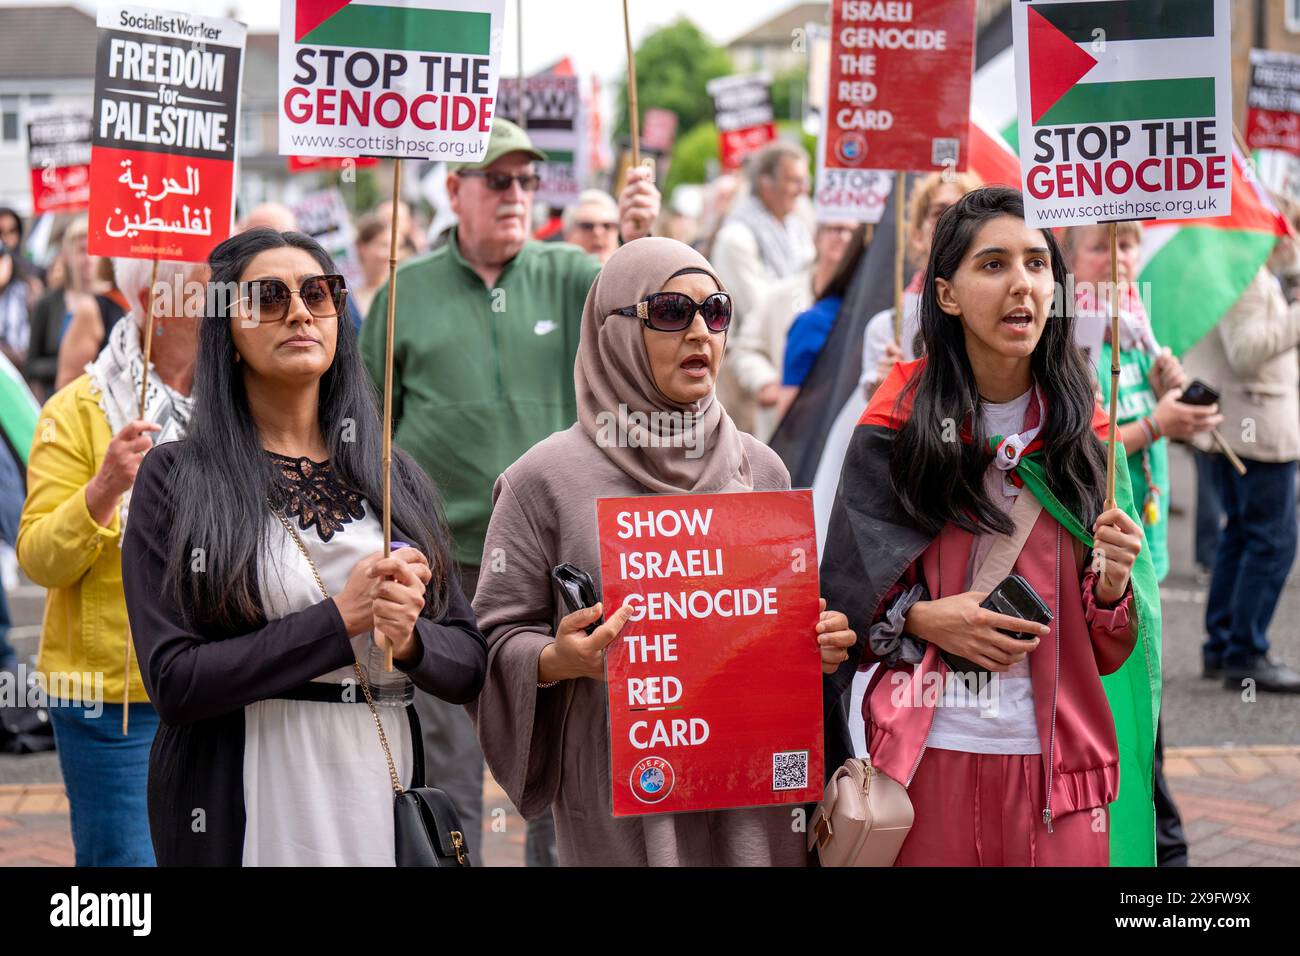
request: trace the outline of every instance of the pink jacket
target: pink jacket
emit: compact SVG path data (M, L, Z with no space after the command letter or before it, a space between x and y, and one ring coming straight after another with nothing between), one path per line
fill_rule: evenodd
M1025 578L1053 612L1051 631L1028 657L1045 772L1044 823L1071 811L1107 805L1117 797L1119 785L1119 757L1114 723L1100 677L1118 670L1136 644L1131 587L1115 608L1099 608L1093 596L1094 571L1079 572L1083 549L1045 509L1039 516L1013 570ZM910 783L922 758L947 665L940 660L938 646L929 645L920 664L900 666L884 674L864 702L863 710L872 765L906 786ZM975 535L948 524L913 564L877 608L878 620L901 592L921 580L933 599L962 593Z

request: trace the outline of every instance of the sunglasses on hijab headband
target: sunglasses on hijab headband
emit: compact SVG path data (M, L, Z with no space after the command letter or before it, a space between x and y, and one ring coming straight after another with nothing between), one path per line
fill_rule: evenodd
M682 332L691 325L697 312L702 316L710 332L719 333L728 330L732 316L732 301L727 292L715 292L699 302L682 292L656 292L648 296L636 305L613 310L612 314L640 319L647 328L663 332Z

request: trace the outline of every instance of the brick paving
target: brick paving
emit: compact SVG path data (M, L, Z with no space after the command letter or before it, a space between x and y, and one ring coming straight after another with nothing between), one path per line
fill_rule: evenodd
M1300 866L1300 746L1258 745L1247 747L1179 747L1166 750L1165 773L1182 814L1188 838L1192 866ZM0 784L0 866L71 866L73 861L65 794L58 783ZM486 866L521 866L526 828L497 783L488 774L485 778L484 823L481 858Z
M1165 759L1165 774L1183 818L1188 839L1190 864L1196 866L1300 866L1300 746L1258 745L1239 748L1192 747L1168 748Z
M0 784L0 868L15 866L71 866L75 863L68 818L68 802L62 785L57 783ZM510 804L505 794L489 775L485 775L485 821L480 857L486 866L523 866L526 825Z

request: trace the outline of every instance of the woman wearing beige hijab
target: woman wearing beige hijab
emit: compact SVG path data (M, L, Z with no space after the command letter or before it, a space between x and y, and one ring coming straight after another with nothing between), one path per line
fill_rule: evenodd
M600 496L788 489L788 472L773 451L735 426L713 393L731 314L729 297L706 260L689 247L671 239L645 238L627 244L611 257L593 285L584 308L575 377L579 422L535 445L497 481L474 609L489 646L489 672L483 693L470 709L488 765L525 819L553 810L561 865L805 865L804 834L794 829L791 806L618 818L611 815L610 753L602 654L627 621L627 609L618 609L588 637L584 628L601 617L601 605L564 616L552 588L551 569L567 561L591 573L599 590L599 550L594 499ZM824 672L833 671L855 639L842 614L823 611L816 633L808 636L810 654L820 645Z

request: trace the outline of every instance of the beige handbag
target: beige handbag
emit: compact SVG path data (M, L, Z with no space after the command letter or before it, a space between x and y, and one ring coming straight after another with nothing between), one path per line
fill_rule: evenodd
M905 786L875 769L867 758L851 758L835 771L825 789L823 799L812 818L809 830L809 851L816 847L822 867L888 867L893 865L913 822L914 811ZM1000 535L973 576L969 590L990 590L1009 574L1042 510L1042 505L1028 489L1023 488L1009 514L1015 527L1010 535ZM880 676L879 667L865 693L869 696Z
M823 867L887 867L893 865L913 822L913 808L905 788L895 780L875 770L868 759L854 757L837 769L826 786L823 800L813 815L810 828L809 849L816 847Z

